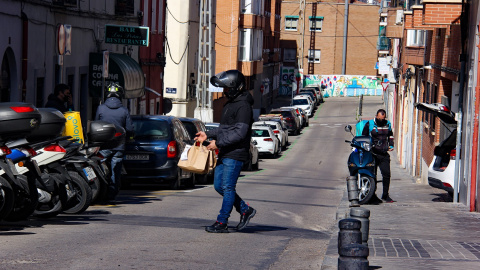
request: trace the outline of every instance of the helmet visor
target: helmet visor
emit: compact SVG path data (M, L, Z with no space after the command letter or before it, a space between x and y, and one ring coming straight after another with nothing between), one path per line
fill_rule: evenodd
M224 87L231 88L235 87L235 82L225 71L220 73L219 73L214 76L210 79L211 84L217 87L221 87L226 88Z

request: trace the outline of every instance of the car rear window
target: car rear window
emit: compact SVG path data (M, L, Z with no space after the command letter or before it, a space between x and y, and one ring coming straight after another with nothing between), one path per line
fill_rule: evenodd
M169 123L165 121L161 120L139 119L134 119L133 123L135 134L134 138L137 139L145 138L160 139L166 139L170 137L170 132Z
M193 122L183 122L182 120L182 122L185 127L191 138L195 138L196 137L196 133L198 133L197 128Z
M293 105L309 105L309 103L307 99L293 99Z
M280 114L284 117L292 117L292 113L289 111L271 111L272 114Z
M270 137L270 135L268 131L269 130L252 130L252 137Z

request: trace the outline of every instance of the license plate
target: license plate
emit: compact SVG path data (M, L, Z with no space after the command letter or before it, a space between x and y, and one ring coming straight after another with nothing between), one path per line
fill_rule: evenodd
M96 175L94 171L91 167L87 167L83 169L83 171L89 181L90 181L96 178Z
M149 155L145 154L146 155L126 155L125 158L127 160L149 160Z

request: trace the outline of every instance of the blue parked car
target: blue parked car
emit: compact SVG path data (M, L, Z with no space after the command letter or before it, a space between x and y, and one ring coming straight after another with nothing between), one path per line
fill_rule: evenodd
M127 184L134 183L152 183L165 184L177 190L182 184L189 188L193 188L195 184L195 178L194 174L184 171L177 166L180 156L184 149L187 141L190 139L189 134L179 119L173 116L163 116L154 115L150 116L132 116L135 134L133 140L127 141L126 145L124 161L124 166L127 173L123 178Z

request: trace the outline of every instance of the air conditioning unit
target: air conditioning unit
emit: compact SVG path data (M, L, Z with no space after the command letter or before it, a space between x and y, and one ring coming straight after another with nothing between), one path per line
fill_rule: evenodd
M395 24L399 25L403 24L403 20L404 12L403 10L397 10Z

